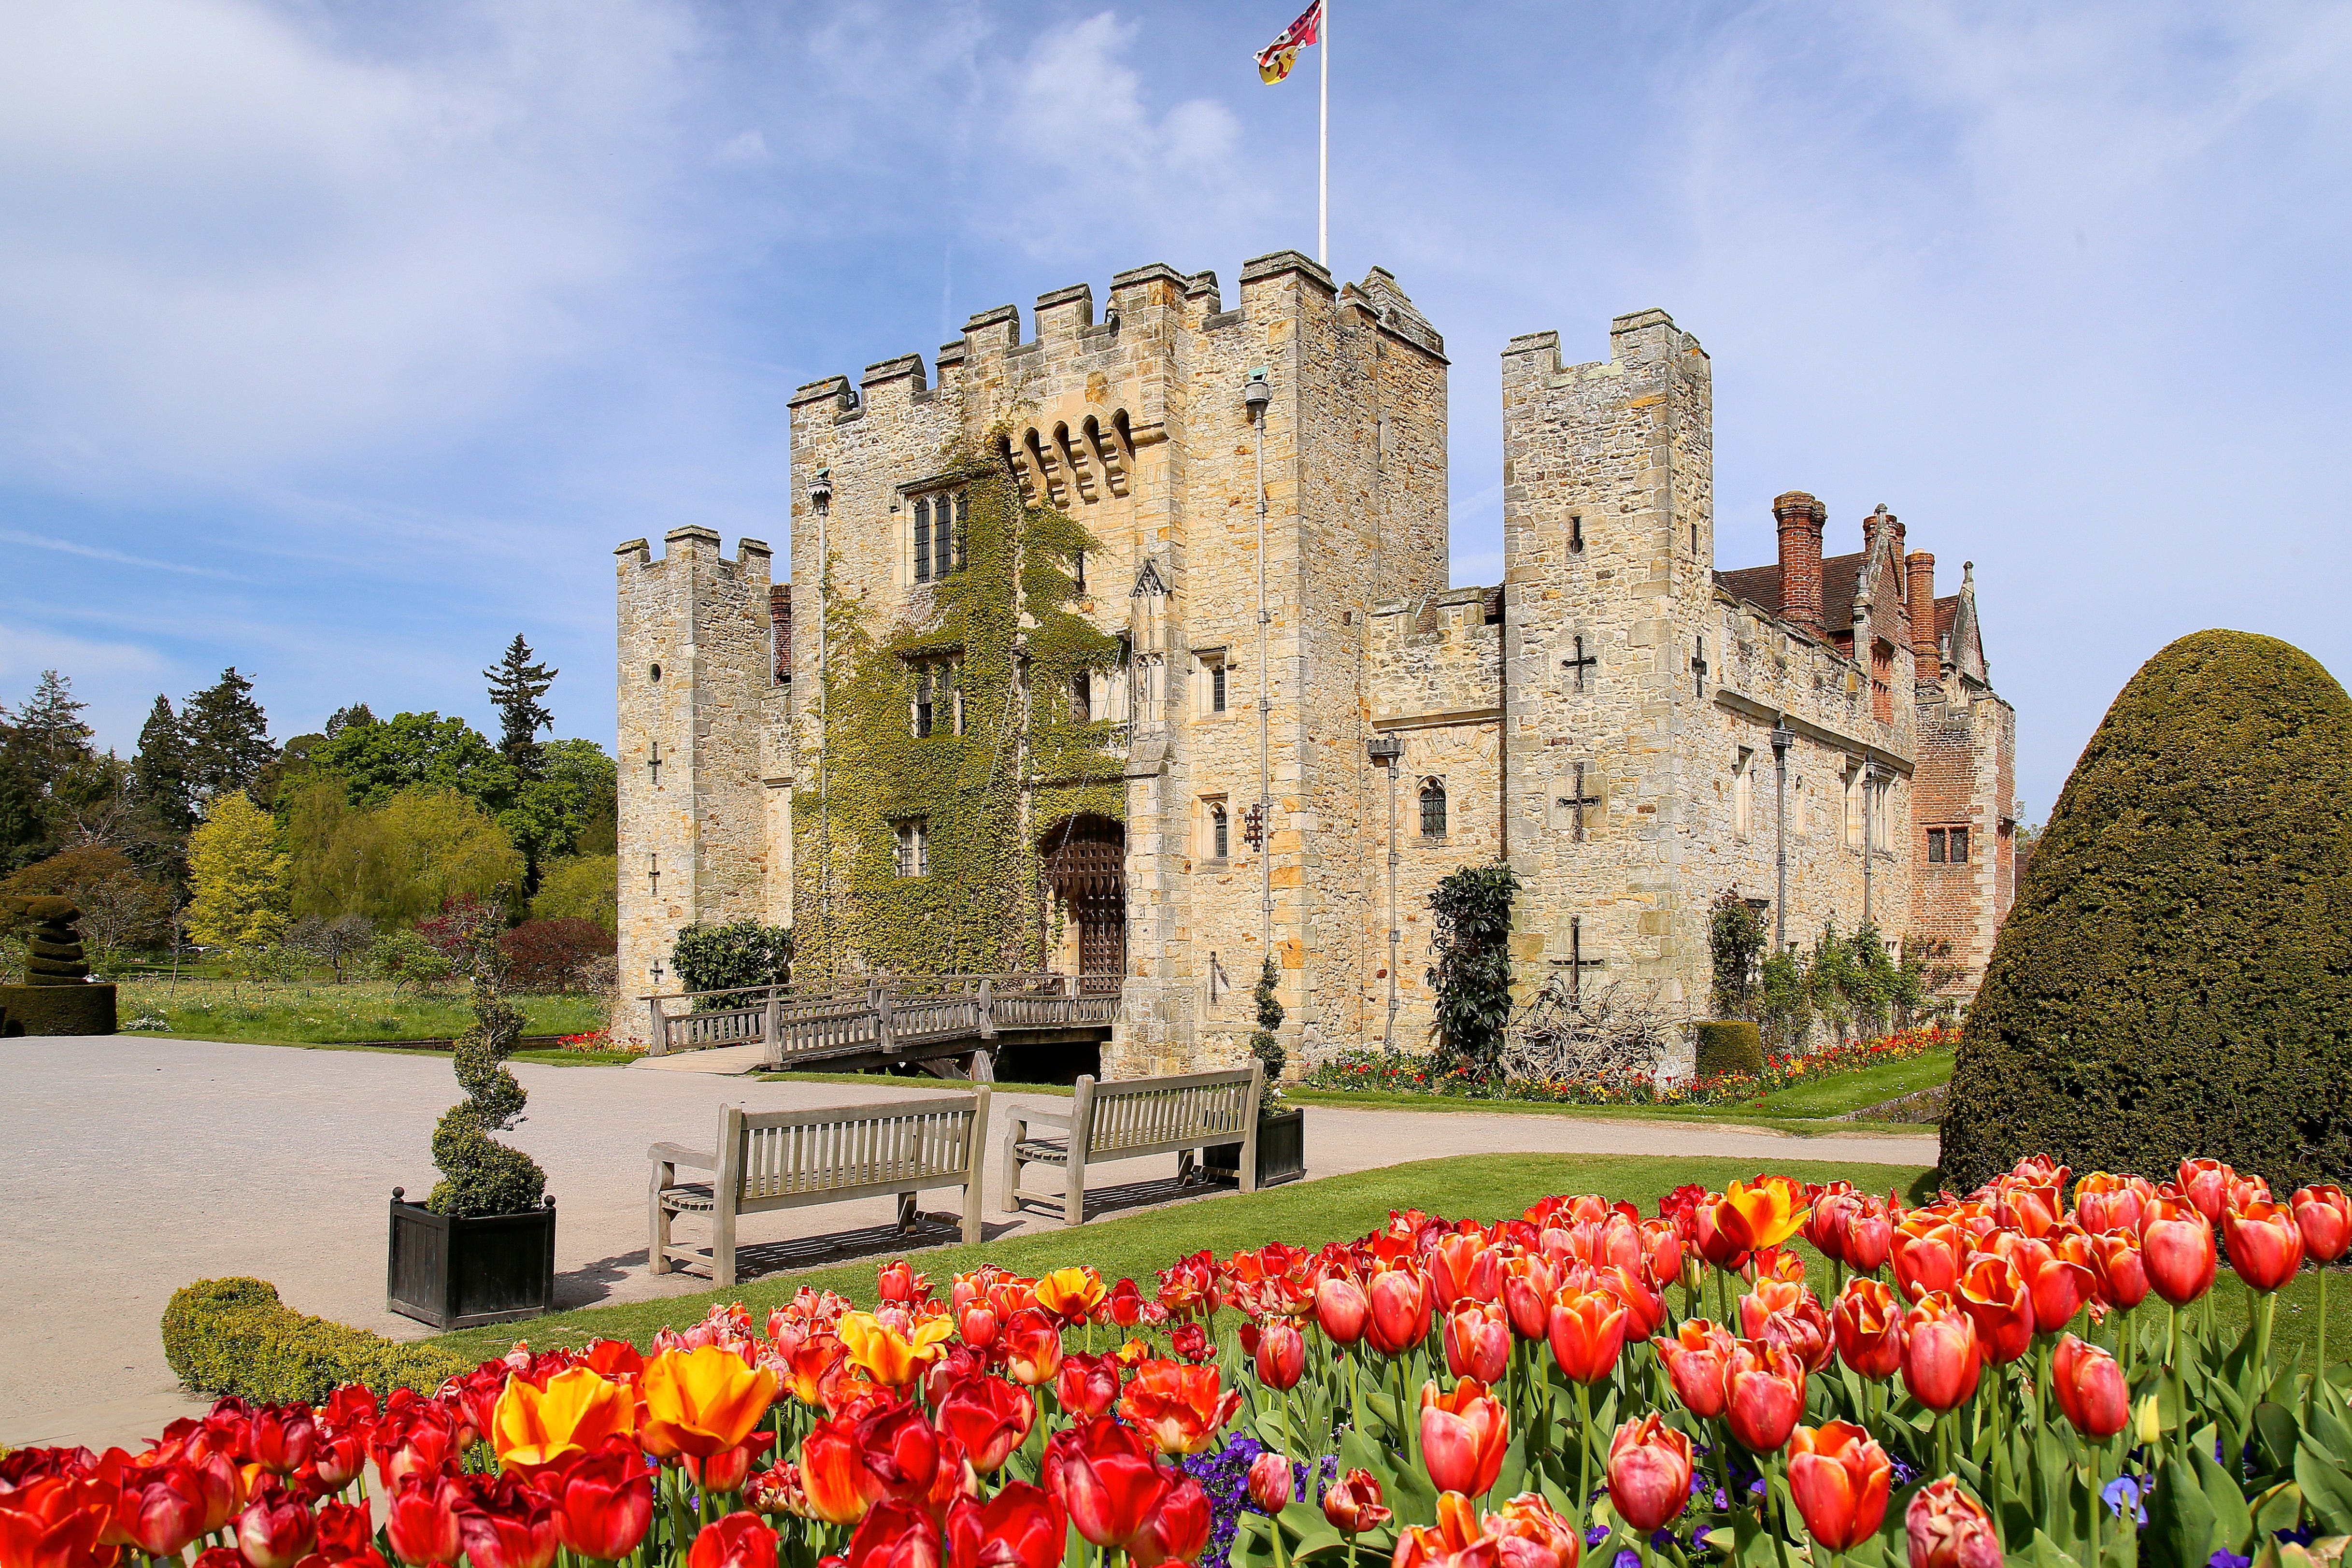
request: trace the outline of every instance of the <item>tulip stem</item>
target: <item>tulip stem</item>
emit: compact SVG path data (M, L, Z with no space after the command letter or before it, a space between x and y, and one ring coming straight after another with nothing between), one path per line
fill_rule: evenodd
M2310 1395L2316 1391L2316 1385L2326 1383L2327 1363L2326 1353L2328 1268L2326 1262L2318 1262L2316 1266L2318 1277L2317 1290L2318 1316L2317 1341L2317 1358L2315 1368L2314 1387L2306 1389L2306 1405L2308 1408Z
M1579 1497L1580 1528L1591 1509L1593 1444L1592 1440L1590 1385L1580 1381L1577 1384L1582 1455L1581 1481Z
M2177 1305L2169 1309L2168 1338L2168 1363L2175 1397L2176 1429L2170 1453L2177 1458L2187 1436L2188 1414L2185 1394L2185 1381L2180 1363L2180 1311Z

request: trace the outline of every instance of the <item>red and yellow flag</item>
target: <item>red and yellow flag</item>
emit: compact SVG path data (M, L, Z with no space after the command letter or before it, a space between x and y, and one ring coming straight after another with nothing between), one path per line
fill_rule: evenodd
M1323 0L1315 0L1314 4L1292 23L1280 37L1258 54L1255 60L1263 80L1269 85L1282 81L1290 72L1301 49L1318 41L1318 33L1323 13Z

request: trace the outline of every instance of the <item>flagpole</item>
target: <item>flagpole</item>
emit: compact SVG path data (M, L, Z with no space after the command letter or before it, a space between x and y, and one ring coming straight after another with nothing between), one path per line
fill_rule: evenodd
M1318 179L1318 263L1328 268L1328 226L1329 37L1332 0L1323 0L1320 31L1320 137Z

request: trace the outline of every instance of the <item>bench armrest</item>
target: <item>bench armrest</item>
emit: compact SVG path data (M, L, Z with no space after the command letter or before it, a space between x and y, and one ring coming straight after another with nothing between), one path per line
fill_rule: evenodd
M1072 1118L1070 1113L1024 1110L1018 1113L1021 1120L1031 1124L1048 1126L1066 1132L1072 1128Z
M715 1171L718 1158L714 1152L698 1150L674 1143L664 1142L652 1145L647 1154L650 1161L688 1166L698 1169Z

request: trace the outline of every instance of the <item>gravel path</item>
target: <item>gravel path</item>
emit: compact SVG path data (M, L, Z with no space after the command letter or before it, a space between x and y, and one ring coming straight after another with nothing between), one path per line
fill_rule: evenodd
M0 1320L0 1446L62 1440L131 1443L194 1406L164 1367L156 1325L171 1292L194 1279L236 1274L269 1279L290 1306L405 1339L430 1331L383 1309L385 1205L394 1185L419 1195L435 1179L426 1152L432 1124L457 1096L447 1058L118 1037L0 1041L8 1092L0 1106L0 1178L16 1218L0 1232L0 1275L9 1282ZM559 1208L557 1300L565 1307L695 1291L703 1281L644 1270L646 1147L657 1140L709 1147L722 1103L776 1110L933 1096L944 1086L773 1083L695 1072L513 1064L531 1098L527 1121L510 1138L545 1166ZM1854 1136L1796 1140L1756 1130L1530 1115L1388 1111L1313 1107L1309 1175L1317 1177L1466 1152L1660 1153L1931 1163L1934 1137ZM754 1216L743 1230L775 1263L818 1261L888 1241L842 1234L884 1227L894 1217L887 1199ZM1174 1176L1174 1156L1113 1168L1125 1183ZM1003 1226L991 1155L990 1231ZM1058 1223L1034 1208L1013 1230Z

